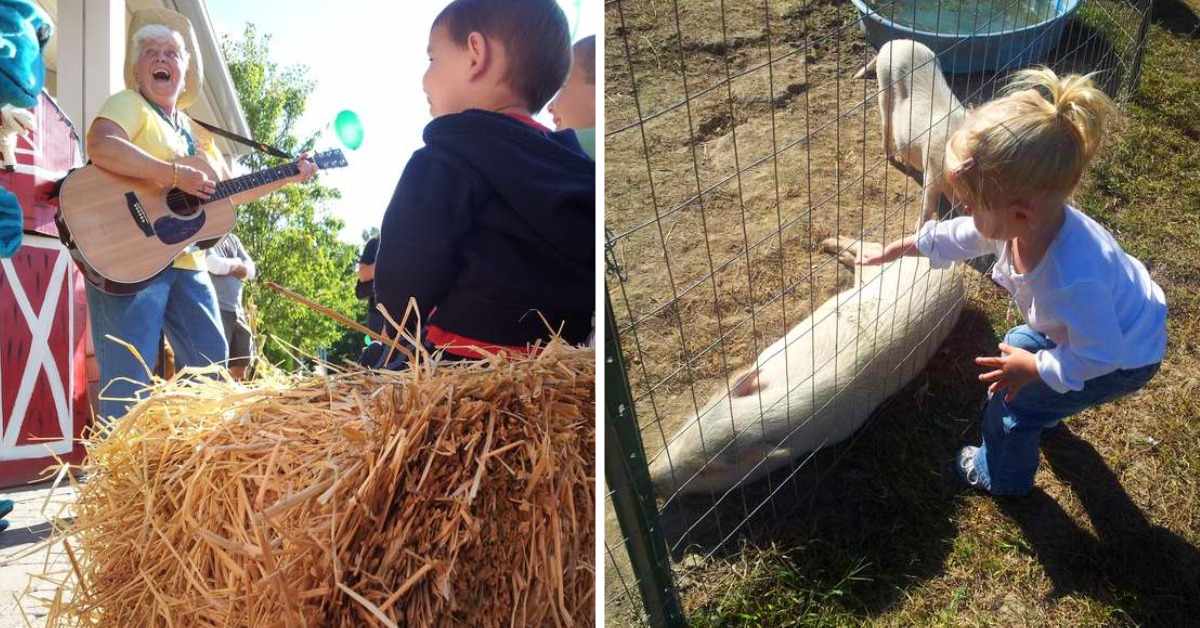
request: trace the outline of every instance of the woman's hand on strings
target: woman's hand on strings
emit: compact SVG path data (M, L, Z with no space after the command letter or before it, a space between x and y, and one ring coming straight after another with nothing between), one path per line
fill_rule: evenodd
M312 178L316 173L318 169L314 162L312 161L308 152L300 153L297 164L300 173L291 179L295 182L302 183Z
M216 182L209 178L207 174L202 171L184 164L174 163L175 173L175 187L189 194L207 200L215 191Z

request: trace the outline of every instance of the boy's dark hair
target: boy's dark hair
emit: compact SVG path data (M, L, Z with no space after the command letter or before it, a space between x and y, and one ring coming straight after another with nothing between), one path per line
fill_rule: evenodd
M574 44L573 51L576 62L584 69L587 83L591 85L595 84L596 69L595 60L595 35L590 35L580 40Z
M537 113L564 84L570 68L571 58L570 32L566 16L554 0L454 0L442 10L433 23L433 27L444 25L451 40L460 46L464 46L470 33L476 32L501 43L509 56L510 66L506 79L532 112Z

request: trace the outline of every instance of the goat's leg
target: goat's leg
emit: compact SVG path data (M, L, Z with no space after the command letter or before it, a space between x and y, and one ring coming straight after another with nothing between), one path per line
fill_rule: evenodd
M821 242L821 250L826 253L837 256L838 262L853 270L860 256L861 241L856 239L842 236L827 238Z
M881 78L878 82L880 88L879 105L885 154L888 162L896 163L896 144L894 136L894 127L892 117L894 113L894 101L893 86L885 84L885 81L881 74Z
M874 242L869 242L847 237L831 237L822 241L821 246L823 251L837 256L839 262L854 272L854 286L862 286L868 280L880 272L881 267L877 266L867 267L862 266L859 261L867 256L881 254L884 248L882 244Z
M933 181L926 180L923 190L922 199L922 211L916 226L919 229L926 221L931 220L940 219L939 210L944 187L942 178L940 177Z
M839 262L851 269L855 269L861 259L868 256L881 254L884 248L881 243L865 241L848 237L840 236L827 238L821 242L821 247L824 252L837 256Z

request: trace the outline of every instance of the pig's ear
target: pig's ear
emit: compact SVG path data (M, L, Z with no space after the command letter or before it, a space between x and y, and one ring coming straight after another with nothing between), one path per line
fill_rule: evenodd
M746 397L756 393L766 387L761 382L758 369L752 369L739 377L731 389L731 393L734 398Z

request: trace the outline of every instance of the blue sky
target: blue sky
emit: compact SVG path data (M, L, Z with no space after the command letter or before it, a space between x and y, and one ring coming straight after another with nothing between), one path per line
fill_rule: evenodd
M409 155L421 145L421 131L430 118L420 81L427 64L426 50L429 27L444 2L400 2L391 0L209 0L208 6L217 34L239 38L247 21L255 24L261 33L271 34L270 56L281 65L306 65L316 86L298 130L303 136L330 123L339 111L350 108L359 114L364 128L364 142L357 151L346 151L350 167L322 174L324 182L340 189L343 197L329 208L347 224L340 237L348 242L361 243L360 234L365 227L378 226ZM600 0L559 0L575 32L574 39L597 33L600 22ZM332 132L327 132L318 143L318 150L340 146ZM550 125L544 114L538 118Z

